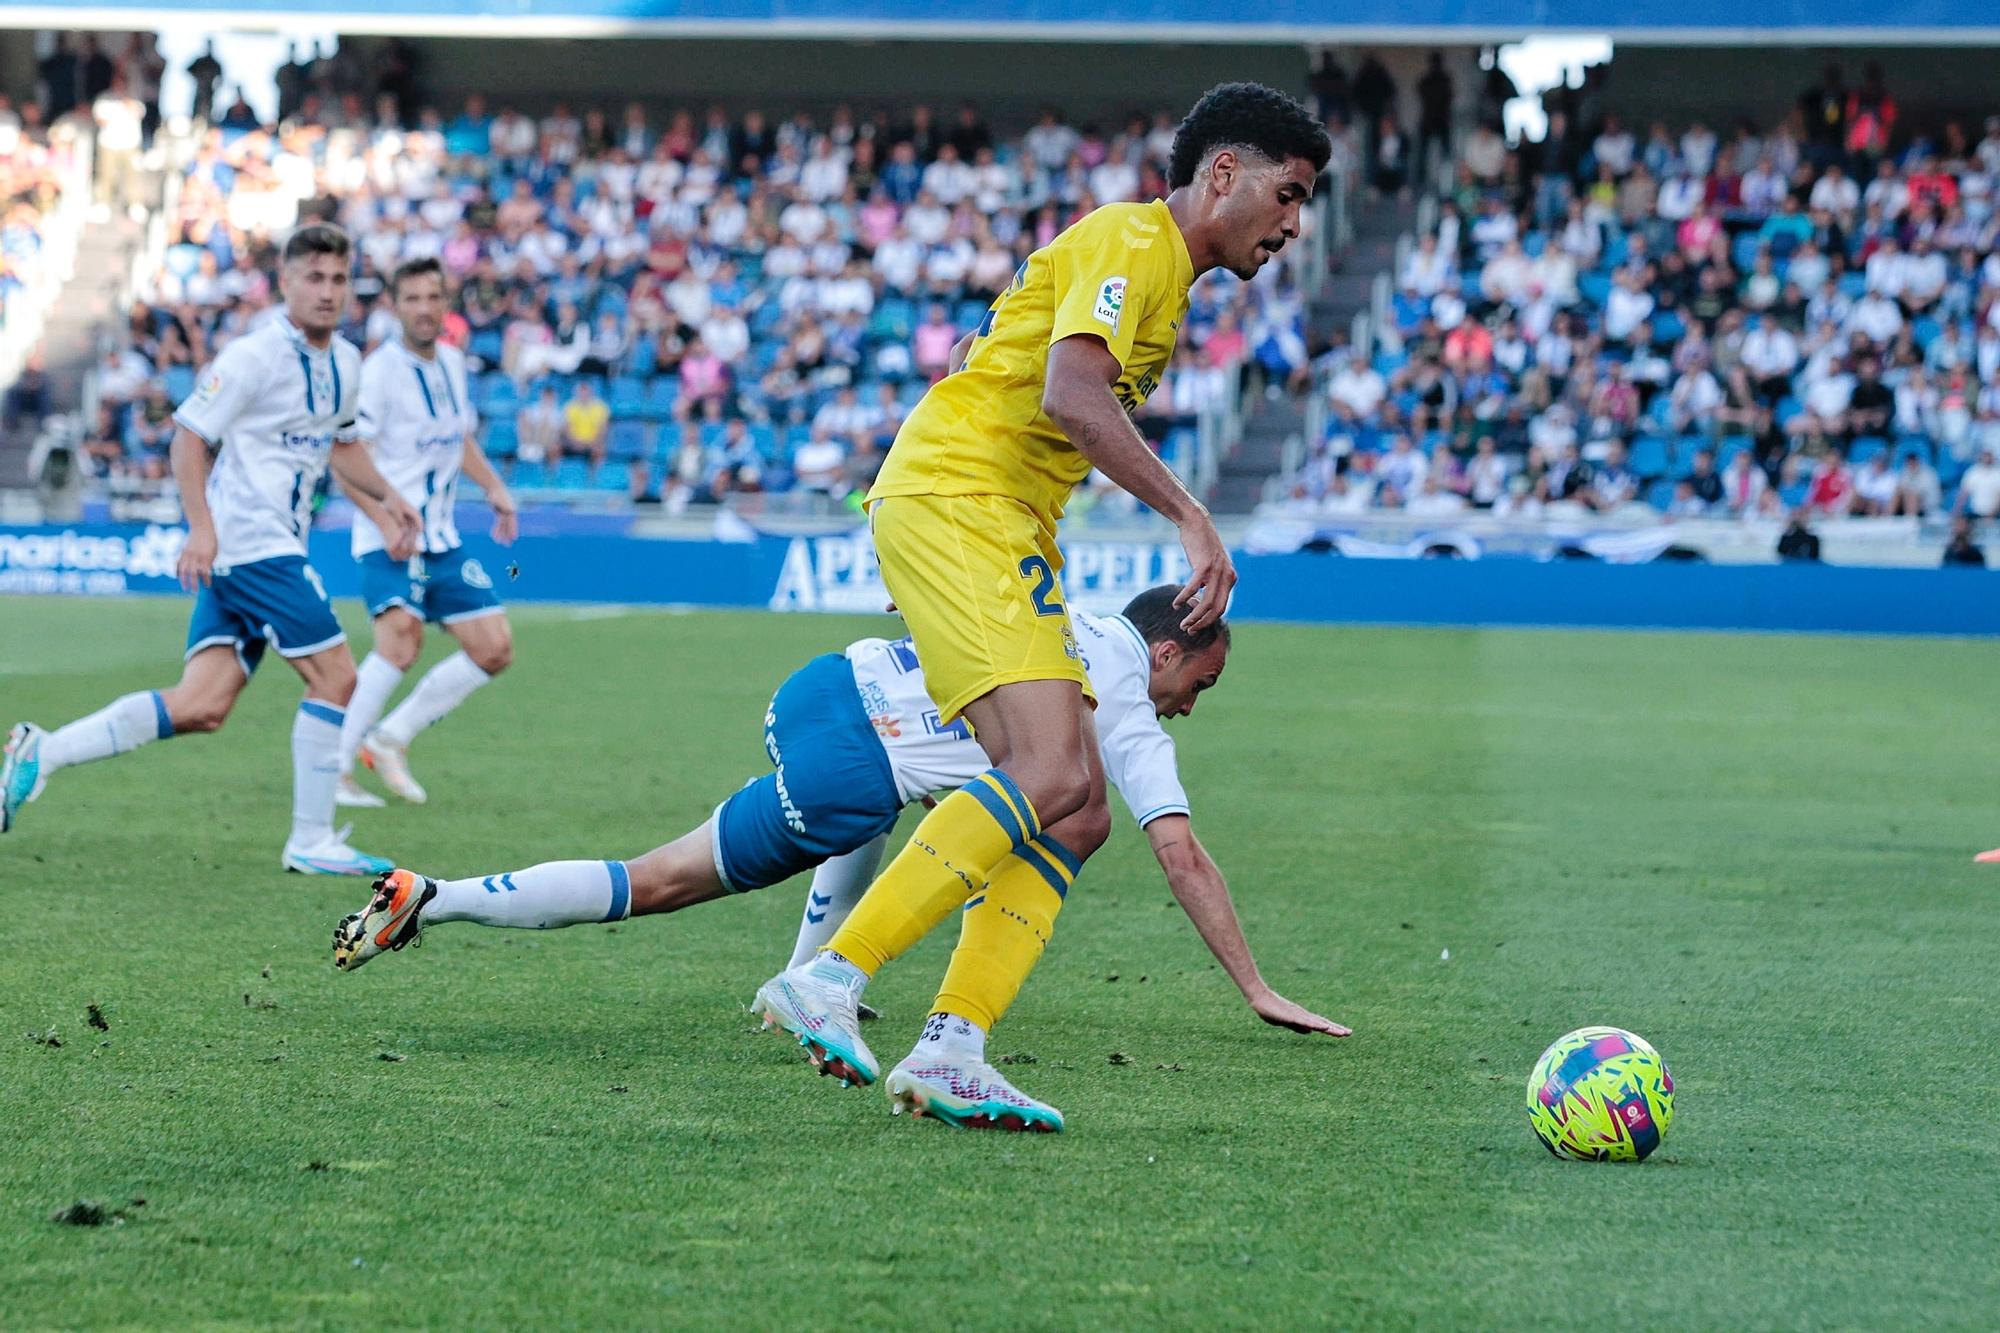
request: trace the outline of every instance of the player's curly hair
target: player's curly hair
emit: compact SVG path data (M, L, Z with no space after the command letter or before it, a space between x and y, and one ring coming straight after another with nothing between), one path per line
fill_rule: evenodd
M1169 187L1177 189L1191 184L1200 165L1214 150L1226 147L1248 148L1277 163L1295 157L1313 162L1316 172L1325 170L1333 148L1324 125L1301 102L1273 88L1253 82L1231 82L1215 86L1201 97L1177 128L1171 149L1168 178Z
M1121 613L1138 631L1149 646L1168 641L1174 642L1186 652L1202 652L1219 640L1227 646L1232 638L1227 621L1219 620L1192 635L1181 626L1190 608L1176 608L1173 603L1180 591L1179 585L1167 584L1154 587L1140 593L1129 602Z

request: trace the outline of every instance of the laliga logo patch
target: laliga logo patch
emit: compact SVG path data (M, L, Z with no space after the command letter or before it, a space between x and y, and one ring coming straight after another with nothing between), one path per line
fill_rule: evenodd
M222 383L220 375L212 371L199 382L193 397L197 400L206 402L213 399L220 390Z
M1128 279L1122 276L1110 277L1102 284L1093 309L1093 318L1107 325L1115 334L1121 321Z
M490 589L494 585L478 560L468 558L461 566L461 578L468 586L481 589Z

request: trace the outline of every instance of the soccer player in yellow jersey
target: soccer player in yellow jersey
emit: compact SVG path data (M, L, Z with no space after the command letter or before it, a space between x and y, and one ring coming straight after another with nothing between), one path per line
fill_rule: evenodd
M1094 468L1176 524L1193 573L1175 604L1194 633L1222 618L1236 574L1209 514L1159 459L1130 420L1170 362L1195 278L1216 267L1250 279L1299 232L1300 213L1331 153L1325 129L1298 101L1260 84L1230 83L1209 90L1178 127L1172 148L1166 200L1100 207L1031 256L976 329L954 348L953 372L932 388L904 423L869 498L870 521L883 578L913 637L944 726L965 717L993 767L937 803L816 960L780 974L757 992L765 1020L796 1034L817 1066L848 1084L876 1082L880 1068L858 1033L857 1006L868 978L954 912L965 908L960 940L917 1049L889 1075L891 1103L961 1125L1059 1130L1061 1113L1013 1088L984 1058L984 1042L1041 954L1071 882L1109 833L1109 812L1086 675L1064 601L1055 529L1072 489Z

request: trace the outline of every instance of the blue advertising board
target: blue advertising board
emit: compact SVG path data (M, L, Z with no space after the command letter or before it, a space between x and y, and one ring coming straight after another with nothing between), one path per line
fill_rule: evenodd
M1982 570L1865 568L1822 565L1611 564L1588 560L1363 560L1311 553L1238 555L1241 579L1232 613L1239 620L1462 626L1550 626L1977 635L2000 635L2000 577ZM864 530L816 537L761 537L744 542L657 540L608 534L530 535L504 551L481 539L469 543L510 601L748 608L790 612L880 612L888 601ZM0 594L180 595L173 568L184 534L178 527L85 525L73 527L0 528ZM1064 583L1072 604L1086 610L1115 610L1144 588L1184 578L1185 558L1172 543L1069 542ZM344 530L314 532L312 557L333 597L356 597L359 582Z

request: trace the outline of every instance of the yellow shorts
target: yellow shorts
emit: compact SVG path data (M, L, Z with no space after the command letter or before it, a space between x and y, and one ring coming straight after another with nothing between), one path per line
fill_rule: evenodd
M999 495L897 495L875 501L869 516L882 579L909 629L942 723L950 723L969 704L1002 685L1029 680L1073 680L1093 699L1058 577L1063 563L1052 533L1036 512L1021 501Z

